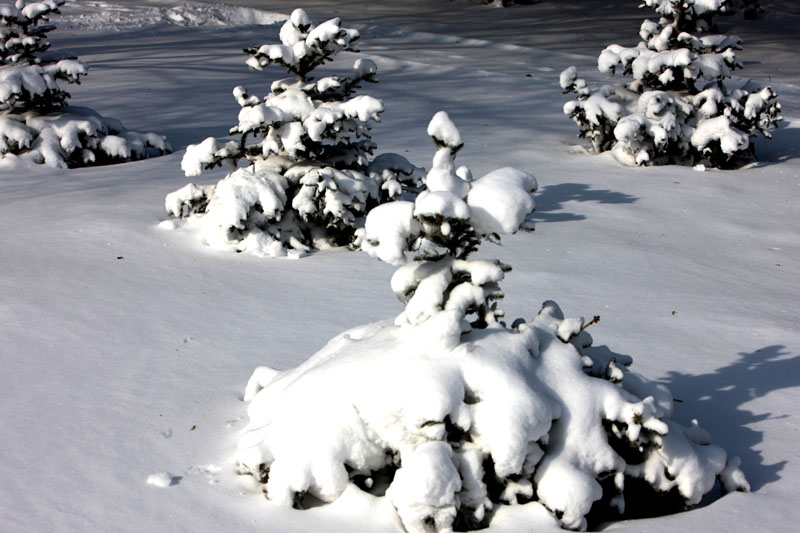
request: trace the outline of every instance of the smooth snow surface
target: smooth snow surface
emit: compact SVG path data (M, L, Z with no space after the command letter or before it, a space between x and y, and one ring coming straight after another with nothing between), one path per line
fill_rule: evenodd
M334 503L297 512L276 507L245 477L236 476L232 459L246 417L242 386L255 367L294 368L343 330L395 316L403 310L389 286L393 268L363 254L338 250L291 262L215 252L158 225L167 218L164 195L187 185L180 164L185 147L211 136L223 140L240 107L230 93L238 84L264 95L279 73L246 72L241 48L278 40L279 25L243 26L231 16L218 25L185 26L154 18L152 9L181 7L177 3L79 2L62 9L68 24L49 34L54 50L70 49L90 67L90 82L69 88L72 105L90 107L136 130L166 133L175 154L117 166L66 171L43 168L0 171L0 362L2 369L0 492L0 529L11 531L99 531L116 530L402 532L391 504L349 485ZM603 316L591 331L597 345L634 358L633 371L666 384L676 397L673 418L688 427L694 417L731 456L740 456L752 493L731 494L691 512L609 525L611 532L786 531L800 521L800 456L797 451L800 392L800 240L798 236L800 177L800 74L795 67L800 9L788 0L761 0L767 11L762 20L720 19L721 32L743 37L745 74L778 91L785 121L771 141L757 141L761 163L733 173L679 167L625 169L609 156L587 156L563 112L559 73L570 64L608 84L609 80L595 73L597 54L611 42L631 46L642 15L632 2L548 1L501 10L463 1L420 0L372 2L308 0L307 12L314 21L337 17L360 30L359 48L378 65L380 82L367 89L387 107L373 135L382 152L397 152L429 170L432 146L425 129L434 112L445 109L459 128L467 149L458 158L478 176L505 165L534 173L538 181L536 233L505 236L500 247L484 245L483 252L513 266L503 282L506 316L533 319L545 299L557 299L568 316ZM503 508L493 516L489 532L558 531L546 510L528 505ZM284 0L252 2L250 9L269 10L284 21L296 5ZM146 483L150 474L169 472L174 478L166 489ZM188 4L230 13L241 8ZM223 167L203 182L212 184L227 173Z

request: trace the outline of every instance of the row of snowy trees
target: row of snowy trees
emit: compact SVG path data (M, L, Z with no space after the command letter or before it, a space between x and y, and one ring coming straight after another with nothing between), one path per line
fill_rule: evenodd
M243 108L239 125L230 131L243 137L236 150L210 139L190 150L183 169L190 176L225 159L234 163L246 157L256 167L285 175L286 165L302 160L324 163L319 169L294 170L289 185L271 183L264 190L285 190L299 206L273 211L260 218L285 222L281 231L262 232L263 220L221 220L219 231L207 220L203 238L212 243L247 242L243 248L269 255L306 252L317 237L330 242L331 232L342 235L335 244L351 243L354 224L370 207L397 196L405 186L415 186L415 168L398 156L367 160L374 147L369 139L370 122L377 121L383 105L369 96L359 96L339 105L364 82L374 82L375 64L361 59L349 76L324 78L313 83L305 77L359 37L355 29L334 39L328 33L339 29L325 23L310 37L304 33L311 21L293 21L293 34L281 35L282 44L248 50L250 68L261 69L272 63L282 65L298 79L275 84L268 102L262 102L238 86L234 94ZM739 37L703 34L713 27L713 15L736 10L758 11L758 3L736 0L643 0L661 16L657 22L645 20L640 29L641 42L633 49L611 44L601 53L598 63L601 72L631 74L635 80L625 86L590 89L572 66L561 74L561 88L578 96L563 109L580 126L580 136L590 140L592 152L613 150L620 160L630 164L699 163L722 168L737 167L754 159L753 138L760 133L767 137L779 119L780 105L772 88L733 87L727 80L740 65L734 52L742 47ZM46 34L54 28L48 20L68 0L18 1L14 4L0 4L0 156L61 167L118 162L166 153L170 148L163 136L128 131L124 126L89 109L66 106L69 95L57 82L78 83L88 70L82 61L50 52ZM180 195L173 196L168 209L179 217L205 212L213 187L188 186ZM322 53L311 61L299 45L311 50L317 46ZM213 218L231 214L216 201ZM296 187L295 181L304 183L300 199L286 189ZM235 181L252 180L240 173L226 188L240 190ZM262 143L247 143L246 137L266 133ZM315 178L325 182L314 195L309 193ZM327 235L310 235L319 226L328 227ZM273 116L257 115L268 107ZM378 173L387 183L368 177ZM343 154L356 160L342 161ZM302 91L306 100L295 98Z
M119 121L102 116L90 109L67 106L68 92L60 87L59 82L78 83L87 73L87 66L76 58L50 52L47 34L55 28L48 20L68 0L49 0L39 1L17 0L15 4L0 4L0 159L18 159L60 168L113 163L163 154L171 150L165 137L151 133L140 133L127 130Z
M575 93L577 98L564 106L564 112L579 125L581 137L590 141L594 153L612 150L621 161L633 165L666 164L700 164L721 168L736 168L755 159L753 139L759 134L768 137L779 119L780 108L775 91L769 87L754 89L743 84L734 85L729 80L734 70L743 67L734 54L742 45L740 37L706 34L713 24L713 16L727 9L727 0L644 0L642 6L654 9L659 16L658 21L644 20L639 33L642 40L636 47L625 47L615 44L609 46L598 56L599 71L609 74L621 73L633 77L633 81L623 86L606 85L592 90L571 66L561 74L560 83L565 92Z
M673 399L668 390L628 370L631 359L594 348L583 318L565 318L555 302L545 302L536 318L507 323L497 302L504 296L499 284L511 267L499 261L473 258L482 241L532 227L536 178L507 166L475 179L468 168L454 163L464 141L446 112L436 113L427 128L436 150L428 173L395 154L374 155L371 128L384 109L381 100L356 93L361 84L376 82L376 63L359 58L349 74L314 78L314 70L344 51L353 51L360 34L334 18L316 26L299 8L280 29L280 43L246 48L248 66L256 70L279 64L292 76L274 82L263 99L238 86L232 93L242 109L226 143L210 138L187 149L181 167L190 177L227 162L235 168L215 185L187 185L166 197L167 210L198 230L208 245L271 256L298 255L330 245L351 245L398 267L390 283L405 309L395 319L362 326L341 334L299 367L281 372L259 366L246 386L249 422L238 443L239 468L262 483L267 497L279 504L296 505L308 494L329 503L352 483L375 493L380 482L408 532L483 528L499 504L538 502L565 528L584 529L593 516L624 516L629 494L673 498L679 507L695 504L719 482L725 490L748 490L737 458L730 459L695 422L687 428L672 420ZM47 57L47 19L65 1L1 4L0 153L54 166L74 166L143 157L169 150L162 137L132 133L108 118L66 106L68 95L56 82L77 83L87 68L78 59ZM602 61L611 69L636 70L639 85L660 87L640 92L644 108L637 139L626 141L636 162L655 161L664 142L686 143L663 122L692 112L680 105L681 92L700 98L708 120L727 121L723 133L695 148L708 159L727 156L735 112L765 131L770 124L771 94L735 96L698 85L733 68L735 40L695 38L681 24L699 25L704 19L699 11L673 11L678 2L644 0L662 10L662 21L647 25L647 44L635 50L609 47ZM610 148L610 128L588 118L621 115L608 90L592 93L571 69L562 76L562 85L580 95L572 114L585 117L586 134L598 148ZM673 38L689 46L686 66L660 55ZM617 116L614 134L626 121ZM690 124L700 132L703 121Z
M235 169L217 184L190 184L166 196L166 208L210 246L266 256L300 256L314 249L338 245L357 246L357 232L370 208L418 191L421 170L396 153L373 157L372 124L379 121L383 103L368 95L355 95L361 84L376 82L376 63L366 59L357 60L350 74L314 78L313 71L343 51L353 51L360 34L354 29L342 28L337 18L316 26L298 9L280 31L280 43L246 48L248 67L259 71L270 65L282 66L292 77L275 81L262 99L239 85L232 93L241 107L237 124L228 132L237 139L222 143L213 137L188 148L181 167L189 177L228 161ZM611 44L598 58L601 71L633 74L634 81L623 87L589 88L573 66L563 71L560 82L565 91L576 93L577 99L566 104L564 111L580 125L580 136L590 140L593 152L613 150L620 160L633 165L676 163L696 163L725 168L740 166L755 157L752 139L757 133L769 137L781 111L773 90L768 87L755 91L729 87L726 80L739 65L734 52L742 44L738 37L699 34L712 25L712 16L726 8L726 0L644 0L661 16L657 23L646 19L641 28L642 43L632 49Z
M499 284L511 267L497 260L473 258L483 240L530 228L537 182L530 173L504 167L475 179L469 169L454 162L464 144L459 131L445 112L436 113L427 129L437 151L427 174L396 154L374 156L369 126L378 120L383 103L367 95L354 96L360 83L375 81L376 64L360 58L349 75L314 78L313 69L352 47L359 35L335 18L315 26L302 10L296 10L280 30L280 43L248 48L247 65L258 70L278 64L293 76L274 82L262 99L240 86L233 90L241 109L229 143L210 138L188 149L181 165L190 176L226 162L245 162L214 185L188 185L166 197L167 210L201 233L208 244L271 256L296 255L330 244L349 244L398 267L390 286L405 307L397 318L345 331L299 367L280 372L264 366L255 370L245 389L249 421L238 442L239 471L253 476L273 503L302 507L306 496L333 502L351 484L389 498L408 532L469 530L485 526L497 504L527 502L544 506L564 528L584 529L592 516L623 516L628 489L672 496L679 506L695 504L720 480L726 490L746 490L747 485L736 458L729 460L696 423L686 428L671 420L673 401L668 390L626 369L631 359L592 348L583 318L565 318L555 302L546 302L536 318L507 323L497 302L504 296Z

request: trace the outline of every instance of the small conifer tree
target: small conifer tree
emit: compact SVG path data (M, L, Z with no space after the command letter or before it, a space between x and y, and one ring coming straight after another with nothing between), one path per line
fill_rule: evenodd
M602 347L594 349L587 328L600 319L565 318L557 304L547 300L535 318L506 324L496 302L503 296L499 285L510 268L498 261L471 258L483 238L528 227L537 182L532 175L506 166L474 180L465 166L457 169L453 158L463 145L460 134L445 112L436 113L427 130L438 150L418 198L388 202L372 210L360 235L364 252L399 266L390 283L405 308L395 319L359 326L341 334L297 367L281 371L259 366L245 388L249 422L239 440L237 457L241 473L254 476L273 504L303 507L307 493L324 502L334 501L352 485L390 501L408 533L478 530L491 524L493 510L499 505L537 503L552 512L554 522L567 529L580 530L603 521L653 511L660 505L674 512L696 504L720 481L724 491L748 489L738 458L729 458L694 420L688 427L672 421L673 399L668 389L626 369L632 360Z
M631 48L614 44L607 47L598 58L599 71L610 74L621 73L634 78L622 91L608 85L592 91L572 66L562 73L560 82L565 93L574 92L578 98L565 104L564 110L580 127L580 136L589 140L595 153L611 150L625 163L639 165L681 163L686 164L700 163L717 168L736 168L755 159L753 139L759 134L768 138L779 119L780 107L776 94L769 86L755 91L729 85L733 71L742 67L735 54L742 44L738 37L706 34L713 26L713 16L727 9L727 0L645 0L641 7L650 7L660 15L659 21L644 20L640 30L641 43Z
M68 0L46 0L36 2L17 0L15 4L0 4L0 159L19 158L60 168L120 162L169 152L169 146L164 137L150 133L143 134L127 130L116 120L103 117L89 109L67 107L68 92L62 89L57 82L80 83L80 78L87 74L87 66L76 58L51 53L46 34L56 27L48 22L51 15L59 13L59 8Z
M481 329L497 322L504 315L496 306L496 300L503 298L498 283L511 268L497 261L473 261L468 258L478 247L484 237L497 240L499 234L513 232L520 228L533 230L533 223L530 217L534 207L532 196L538 186L534 176L506 166L474 181L468 167L455 167L455 157L463 146L460 133L445 112L441 111L432 118L427 130L436 147L432 166L424 181L424 189L414 201L398 201L377 208L368 216L366 226L360 236L362 250L391 264L405 264L410 253L414 261L398 270L392 283L395 293L407 305L402 319L412 325L421 324L442 309L457 309L457 334L463 333L474 327ZM405 228L398 234L398 227Z
M397 198L408 188L413 189L418 179L418 169L397 154L386 154L370 159L375 147L371 137L371 124L378 121L383 109L382 101L368 95L354 96L361 84L376 82L377 65L369 59L357 59L350 74L315 78L313 72L343 51L353 51L360 34L355 30L342 27L337 17L315 26L302 9L296 9L280 30L281 44L267 44L244 49L250 69L261 70L271 65L281 66L294 76L273 82L270 93L261 99L239 85L232 93L241 107L238 124L229 131L236 139L223 144L212 137L188 148L181 165L187 176L195 176L226 161L236 167L242 160L247 166L230 173L216 185L199 187L191 184L167 196L166 205L169 213L199 225L204 240L211 245L269 256L304 254L321 246L353 244L356 230L369 210L380 203Z

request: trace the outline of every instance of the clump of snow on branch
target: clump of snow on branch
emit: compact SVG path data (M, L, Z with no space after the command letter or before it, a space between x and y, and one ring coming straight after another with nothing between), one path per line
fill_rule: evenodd
M58 82L80 83L80 78L87 74L87 65L73 57L60 57L48 52L50 45L45 36L55 27L48 23L50 14L57 13L66 0L48 0L41 2L29 2L18 0L15 5L0 4L0 159L7 164L22 161L62 168L127 161L167 153L170 148L164 137L150 133L139 133L128 130L116 120L104 117L89 109L67 106L68 92L61 89Z
M507 167L470 181L466 169L455 170L455 157L464 142L446 113L438 113L428 129L437 150L422 193L413 201L397 200L371 210L361 236L364 251L399 266L390 284L406 308L394 319L357 327L342 333L298 367L282 371L259 366L245 388L249 422L239 439L237 456L241 473L254 476L266 497L277 504L302 508L308 495L327 503L335 500L351 485L391 501L407 532L468 530L486 527L498 505L525 504L546 508L565 529L585 529L593 517L624 516L628 486L641 498L643 484L655 500L671 494L682 506L697 504L720 478L725 490L748 490L738 458L729 458L695 422L686 427L672 420L673 398L666 388L630 371L631 358L593 347L584 318L566 318L557 304L547 300L536 317L507 325L495 303L502 295L499 284L510 268L499 261L469 258L484 237L497 230L514 231L525 225L532 210L536 180L530 174ZM481 196L480 204L470 199L474 191ZM492 196L482 192L503 189Z
M740 37L702 34L713 27L713 15L727 11L726 0L645 0L641 7L652 7L660 16L658 21L644 20L639 33L642 40L635 48L612 44L602 51L598 59L598 70L607 74L621 73L633 77L633 81L623 88L606 85L596 89L589 88L573 66L561 73L560 84L565 93L576 93L577 99L566 103L563 110L580 128L579 136L588 140L594 153L610 150L623 162L633 165L684 163L733 169L755 159L753 139L759 134L769 138L779 119L780 107L776 93L768 87L751 92L727 81L736 69L743 68L735 53L742 45Z
M266 44L246 49L248 67L260 71L271 65L281 66L294 76L272 82L270 93L262 99L238 85L232 94L241 107L237 124L229 132L239 139L225 142L212 138L188 147L181 166L186 176L195 176L226 161L235 167L242 161L248 166L233 171L215 185L187 186L166 196L167 211L198 231L201 241L216 248L249 252L264 256L300 256L322 246L355 245L356 230L362 226L366 213L376 205L401 197L405 191L413 193L421 176L419 169L395 153L371 157L376 147L371 138L371 124L379 122L383 107L382 101L368 95L354 95L362 83L376 83L377 64L368 59L357 59L350 74L313 79L312 71L344 51L353 51L359 31L342 27L338 17L315 26L304 11L297 8L280 29L280 44Z

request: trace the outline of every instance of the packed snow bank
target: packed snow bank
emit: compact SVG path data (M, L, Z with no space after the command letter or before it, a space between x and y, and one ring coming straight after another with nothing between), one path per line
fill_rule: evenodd
M163 24L169 24L183 26L203 26L230 27L274 24L288 19L286 15L254 8L217 4L206 4L187 2L177 3L173 6L165 7L130 5L98 1L68 4L63 10L64 14L59 25L67 29L76 29L92 31L128 31Z

